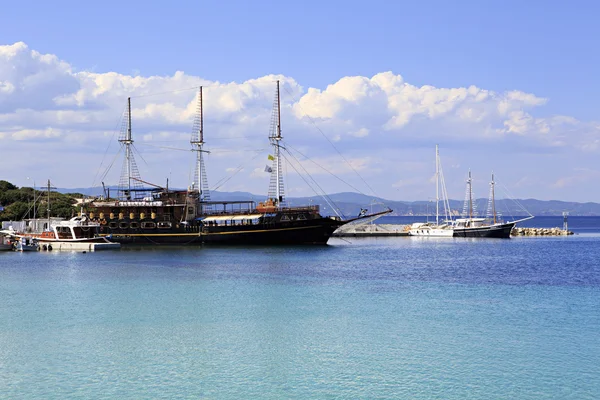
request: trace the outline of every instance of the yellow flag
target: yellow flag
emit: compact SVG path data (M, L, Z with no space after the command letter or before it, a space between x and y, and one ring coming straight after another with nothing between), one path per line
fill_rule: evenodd
M276 159L271 155L269 153L268 158L268 159L272 161Z

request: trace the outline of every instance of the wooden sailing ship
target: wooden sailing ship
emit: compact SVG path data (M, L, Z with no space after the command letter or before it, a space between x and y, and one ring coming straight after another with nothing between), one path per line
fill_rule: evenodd
M279 80L277 86L274 130L269 137L273 150L270 187L268 197L264 202L244 201L211 201L204 163L204 143L202 100L202 86L198 95L198 111L190 143L196 154L195 183L187 190L172 190L148 183L140 179L131 148L133 141L131 131L131 103L128 99L127 123L126 134L118 140L125 146L125 176L121 178L117 199L96 200L91 205L94 213L89 215L99 222L102 235L110 235L111 240L124 244L156 245L167 244L200 244L207 243L230 244L325 244L337 228L344 224L360 218L371 218L373 214L345 220L339 217L322 217L318 204L299 207L288 207L285 200L283 176L281 166L281 122ZM392 212L388 210L375 215Z

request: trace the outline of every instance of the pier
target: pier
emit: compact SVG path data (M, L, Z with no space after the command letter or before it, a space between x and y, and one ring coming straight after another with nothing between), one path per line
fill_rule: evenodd
M408 236L409 225L387 224L350 224L341 227L333 233L333 237L372 237L395 236Z
M514 227L511 233L511 236L563 236L572 235L575 234L567 229L561 229L557 227L551 228L524 228Z
M409 232L410 225L390 224L352 224L343 226L334 232L333 237L386 237L391 236L404 237L409 236ZM514 227L510 235L515 237L520 236L528 237L539 236L565 236L575 234L567 229L562 229L558 227L550 228L534 228Z

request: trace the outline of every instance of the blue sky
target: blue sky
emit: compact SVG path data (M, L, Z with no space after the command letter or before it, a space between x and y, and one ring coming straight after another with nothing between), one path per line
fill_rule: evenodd
M437 89L474 87L497 94L493 108L509 99L520 98L505 115L473 123L457 123L451 112L443 111L443 118L429 111L415 110L407 123L395 124L373 117L379 110L373 94L370 103L347 98L351 84L326 101L333 113L312 112L320 127L349 157L358 159L359 150L372 160L361 164L381 196L402 200L424 199L429 191L433 147L440 142L451 197L462 197L462 184L468 168L480 171L481 186L492 168L516 196L586 201L600 201L600 190L589 188L600 176L597 165L598 105L600 54L597 50L599 4L590 1L558 2L523 2L439 1L405 2L306 1L297 2L180 2L158 5L135 1L91 3L65 1L32 5L18 3L4 4L0 18L0 46L24 42L28 51L54 55L68 66L72 75L81 72L100 74L115 72L123 76L170 77L182 70L192 83L200 80L205 84L241 83L272 75L295 81L288 86L300 98L311 88L321 91L347 77L371 78L388 70L415 88L430 86ZM68 134L84 127L75 123L70 128L38 115L16 122L15 118L0 119L0 127L6 147L17 152L25 140L12 140L15 132L32 129L56 132L43 137L47 145L29 144L29 150L63 143ZM119 114L94 117L98 125L88 133L104 148ZM39 90L63 95L76 89L83 79L61 83L50 75ZM54 179L65 182L61 186L85 186L85 176L72 177L57 167ZM19 105L4 111L5 116L38 100L24 96L17 101L15 90L2 101ZM491 125L496 132L507 127L501 138L478 140L477 132ZM323 162L333 162L334 151L324 142L314 149ZM244 104L238 112L259 115L269 105ZM295 108L295 120L288 124L290 134L301 130L302 117ZM37 68L5 59L5 70ZM77 106L82 113L93 105L88 99ZM332 191L349 190L336 185L323 178ZM230 167L216 163L214 176ZM256 182L258 186L245 188L259 194L264 184ZM93 106L120 109L122 104L102 104ZM160 85L160 89L179 88L175 82ZM125 101L127 94L122 92L110 102ZM525 101L523 96L504 94L514 92L536 96ZM3 77L0 63L0 82L9 82L7 71ZM54 103L46 109L73 107ZM92 151L82 140L80 151ZM386 107L402 107L391 99ZM181 131L181 144L186 120L177 128ZM355 134L344 136L344 126ZM519 129L505 123L518 121ZM44 175L41 171L31 170L26 173ZM229 189L244 189L241 183ZM4 179L20 181L15 177L0 177ZM64 93L56 88L64 83ZM306 96L305 109L311 108ZM359 108L348 107L353 101Z

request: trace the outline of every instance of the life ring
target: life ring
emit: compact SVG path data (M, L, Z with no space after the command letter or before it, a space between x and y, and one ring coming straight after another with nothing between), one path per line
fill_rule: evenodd
M100 225L106 225L107 222L106 219L102 219L100 223L102 224Z

